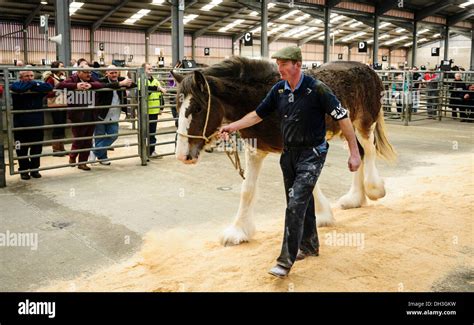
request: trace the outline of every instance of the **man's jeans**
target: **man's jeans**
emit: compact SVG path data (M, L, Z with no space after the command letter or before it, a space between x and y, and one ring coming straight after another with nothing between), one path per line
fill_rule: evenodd
M119 122L115 123L105 124L100 124L96 125L94 133L95 136L117 134L119 130ZM117 136L95 139L95 147L106 147L110 146L114 143L117 138ZM98 159L107 159L107 149L101 149L93 151Z
M313 148L298 149L286 148L281 155L280 163L283 174L287 204L285 219L285 227L281 253L277 260L277 264L286 268L291 268L295 261L299 249L307 253L313 253L319 249L319 243L316 225L316 221L313 191L322 169L325 161L329 145L325 142L323 144Z

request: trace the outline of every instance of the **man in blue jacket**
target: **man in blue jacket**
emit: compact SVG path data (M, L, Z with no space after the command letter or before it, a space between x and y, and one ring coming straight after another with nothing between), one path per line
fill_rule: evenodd
M53 88L50 84L34 80L34 76L33 71L20 71L19 76L19 81L13 83L9 88L12 92L13 110L31 110L43 108L43 99ZM28 145L27 143L43 141L43 129L35 129L33 130L23 130L15 131L14 135L17 157L21 157L31 155L38 155L42 153L42 144ZM35 112L14 114L14 128L40 126L44 125L44 112ZM22 158L18 160L19 164L19 170L21 174L21 179L26 180L30 179L30 175L35 178L40 178L41 174L37 171L33 171L28 174L28 170L40 168L40 156L33 158Z
M319 241L316 226L316 221L313 191L324 164L329 146L325 139L326 132L325 115L329 115L337 121L343 134L348 142L350 153L348 164L350 171L355 172L361 164L361 160L353 127L346 110L328 87L322 82L302 73L302 57L301 50L297 47L285 47L271 57L277 59L278 68L282 80L273 87L255 111L249 113L241 119L221 128L220 132L222 137L227 138L229 132L234 132L251 126L260 122L273 112L278 111L282 119L281 124L284 143L284 149L280 159L280 163L284 178L287 206L285 217L285 228L281 252L276 264L268 273L278 277L286 277L296 260L300 260L308 256L319 256Z

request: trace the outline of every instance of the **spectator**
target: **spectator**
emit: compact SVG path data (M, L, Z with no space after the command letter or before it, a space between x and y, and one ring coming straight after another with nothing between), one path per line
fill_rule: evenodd
M398 113L395 117L396 118L400 118L400 113L401 115L406 92L408 91L408 85L404 80L404 76L401 72L395 76L395 80L392 84L392 90L393 98L395 99Z
M466 122L470 123L474 122L474 84L470 84L466 92L463 93L463 106L460 110L461 123L462 122Z
M426 83L428 91L427 92L427 108L428 118L435 119L437 114L437 103L439 99L438 92L439 91L438 87L438 83L440 75L436 73L426 72L424 78L424 80Z
M53 154L55 152L60 152L59 154L55 154L55 156L65 156L64 152L65 150L64 144L61 140L65 138L65 127L58 127L53 129L52 134L52 138L59 141L52 143ZM53 91L48 94L47 103L50 108L67 107L67 100L61 92L55 92ZM64 71L57 70L59 71L48 71L43 74L43 80L47 83L54 87L56 87L61 81L65 80L65 75ZM66 111L54 111L51 113L54 124L66 124ZM55 61L51 63L51 68L63 68L64 66L63 62L59 61Z
M143 63L142 66L144 69L146 74L147 80L146 86L147 86L149 93L147 102L148 106L149 121L156 121L149 123L149 131L150 135L149 142L149 157L152 158L163 158L157 154L155 150L156 138L153 134L156 133L157 125L158 114L160 113L160 108L162 95L167 92L165 88L163 88L158 80L153 77L152 72L152 68L151 64L147 63Z
M67 79L59 83L56 88L59 89L66 89L70 91L81 91L81 94L75 94L73 104L68 99L68 106L77 107L85 107L90 106L95 103L90 103L91 100L95 101L94 93L88 94L87 90L94 89L98 89L103 88L104 85L98 81L91 78L91 70L81 70ZM97 111L90 109L86 110L72 110L68 111L68 116L72 123L96 122L97 118ZM82 170L88 171L91 169L86 164L91 150L84 150L86 151L70 153L69 160L69 164L75 164L78 156L79 158L79 163L78 168ZM73 126L72 131L74 138L85 137L92 137L96 125L81 125L79 126ZM92 145L92 139L73 139L71 150L87 149L91 149ZM82 62L80 67L85 68L89 68L87 62Z
M457 112L460 108L459 105L462 105L463 98L464 94L464 92L467 88L466 84L462 81L462 77L461 73L455 73L454 77L454 81L451 83L449 87L450 91L450 98L449 102L450 108L452 111L452 117L456 119L458 115Z
M19 67L25 66L24 62L21 60L17 60L16 62L16 66Z
M113 91L106 91L98 93L97 98L98 106L126 104L126 91L119 88L123 87L130 88L136 87L136 84L130 79L119 76L119 71L114 69L117 67L111 64L106 72L106 77L100 80L106 88L117 89ZM111 135L118 134L119 130L119 122L121 111L121 107L112 107L107 110L101 109L98 114L98 119L107 122L116 122L114 123L102 124L96 125L94 134L95 136L106 135ZM91 152L91 160L95 160L96 157L101 160L100 163L104 165L110 165L110 161L107 161L107 149L101 149ZM117 138L117 136L95 139L95 147L107 147L112 145Z
M43 99L53 88L50 84L33 80L34 78L33 71L20 71L19 76L20 80L14 83L9 87L12 92L13 110L31 110L43 108ZM42 153L42 144L28 145L23 145L26 143L43 141L44 134L42 129L14 131L14 135L17 157L21 157L31 155L38 155ZM42 112L14 114L14 128L25 127L40 126L44 125L44 113ZM40 156L33 158L22 158L18 160L20 172L32 169L36 169L40 167ZM26 180L30 179L30 175L35 178L40 178L41 174L37 171L33 171L29 174L26 172L21 173L21 179Z
M101 71L99 71L93 70L92 72L92 76L93 78L98 80L99 79L103 78L104 77ZM100 64L96 61L93 62L93 67L97 69L97 68L101 68Z
M413 105L412 112L416 113L418 111L420 100L420 88L423 81L423 74L419 72L418 73L418 68L415 66L412 71L413 71L413 96L412 94Z
M178 115L176 107L176 97L172 96L170 100L170 104L172 105L171 109L172 115L175 120L175 125L177 129L178 127ZM175 88L177 85L176 81L172 75L171 72L168 76L169 81L168 82L168 87L171 88ZM173 69L179 69L183 66L180 60L178 60Z

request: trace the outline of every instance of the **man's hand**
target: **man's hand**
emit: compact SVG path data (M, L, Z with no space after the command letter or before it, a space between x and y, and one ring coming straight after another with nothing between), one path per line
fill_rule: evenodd
M361 158L359 154L355 155L351 155L349 158L348 163L348 167L351 172L353 172L357 171L361 164Z
M160 87L159 86L160 91L164 94L168 93L167 92L166 88Z
M90 88L90 86L91 85L86 82L78 82L76 88L79 90L85 90ZM87 87L88 85L89 87Z
M465 94L464 97L464 99L469 99L470 98L469 94Z
M237 131L237 129L233 124L235 123L231 123L231 124L224 126L221 127L218 134L221 139L228 140L229 138L229 133L231 133Z
M127 78L119 82L119 86L124 87L128 87L132 84L132 80Z

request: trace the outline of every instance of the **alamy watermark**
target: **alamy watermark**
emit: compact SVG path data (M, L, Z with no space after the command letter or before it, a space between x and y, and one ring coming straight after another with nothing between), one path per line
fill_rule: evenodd
M247 147L250 151L250 153L255 153L257 146L257 138L242 138L237 136L237 134L231 135L227 141L222 139L216 142L216 145L215 149L219 152L235 152L233 151L243 152Z
M33 250L37 250L38 246L38 233L21 233L11 232L8 230L4 233L0 233L0 247L29 247Z
M365 245L365 235L362 233L339 233L335 231L325 234L325 244L329 246L340 246L357 247L358 251L364 249Z
M55 89L54 90L56 96L55 100L57 104L72 105L80 105L95 106L95 91L79 90Z

